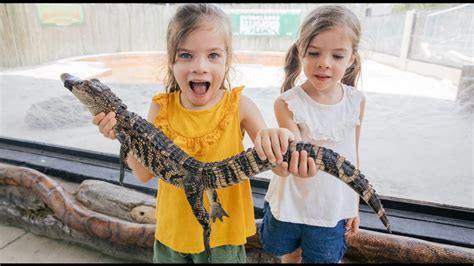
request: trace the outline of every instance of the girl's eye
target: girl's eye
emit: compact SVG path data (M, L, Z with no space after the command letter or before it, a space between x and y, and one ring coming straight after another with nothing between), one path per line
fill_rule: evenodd
M308 52L308 55L314 57L319 56L319 52Z
M341 59L345 58L344 57L344 56L337 55L333 55L334 58L338 60Z
M178 55L179 58L188 59L190 59L192 56L188 53L182 53Z
M216 59L220 57L221 56L217 53L211 53L209 56L209 58L214 59Z

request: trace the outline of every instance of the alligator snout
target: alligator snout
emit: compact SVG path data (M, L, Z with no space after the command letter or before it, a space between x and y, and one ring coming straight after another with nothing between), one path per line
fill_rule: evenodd
M60 76L61 81L64 83L64 87L65 87L71 91L72 91L73 86L81 82L81 80L77 78L74 77L68 73L62 73Z

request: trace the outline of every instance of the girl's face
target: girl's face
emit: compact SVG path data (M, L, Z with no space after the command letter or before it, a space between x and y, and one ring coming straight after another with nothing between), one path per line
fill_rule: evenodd
M179 46L177 50L175 63L173 65L173 73L181 91L181 103L185 108L194 110L207 109L217 104L222 97L224 91L220 89L223 83L225 75L227 55L225 47L224 37L217 31L213 30L208 27L200 27L185 36Z
M346 31L345 31L340 27L336 27L319 33L312 39L305 55L301 58L303 71L308 80L307 80L306 84L312 88L321 91L336 89L339 81L342 79L346 70L354 61L354 56L352 52L352 43Z

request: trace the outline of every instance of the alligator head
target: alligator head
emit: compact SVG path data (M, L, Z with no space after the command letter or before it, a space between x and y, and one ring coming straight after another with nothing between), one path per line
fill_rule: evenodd
M82 80L75 77L67 73L63 73L60 77L65 87L71 91L89 110L94 116L101 112L107 113L111 111L117 112L120 108L127 109L126 105L111 91L111 89L97 79L86 80Z

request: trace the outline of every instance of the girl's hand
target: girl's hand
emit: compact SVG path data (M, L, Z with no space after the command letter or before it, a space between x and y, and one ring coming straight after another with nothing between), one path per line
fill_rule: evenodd
M285 177L289 175L290 173L288 167L288 162L282 162L280 165L272 169L272 172L278 175L278 176ZM300 154L296 151L294 151L291 153L290 162L298 161L298 154Z
M115 117L117 115L113 112L109 112L106 116L104 112L102 112L93 117L93 123L94 125L98 125L100 133L101 133L105 136L103 137L109 138L113 140L116 139L115 133L114 133L113 129L117 122L117 121Z
M345 227L345 236L348 238L352 237L357 234L359 230L360 220L360 216L358 215L355 217L347 219Z
M288 172L296 176L305 178L315 176L317 173L317 168L315 162L313 158L309 157L307 152L303 150L303 151L299 152L295 151L293 152L289 163Z
M281 163L279 166L272 169L273 172L278 175L284 177L289 176L287 175L292 174L296 176L305 178L315 176L318 170L315 164L314 159L308 157L306 151L302 151L300 157L300 153L296 151L292 151L290 159L290 165L286 162Z
M289 130L285 128L273 128L269 129L263 129L258 132L255 138L254 142L257 153L260 159L264 160L268 158L269 162L279 165L283 162L283 155L287 150L289 145L289 141L294 139L294 134Z

